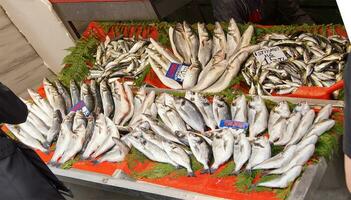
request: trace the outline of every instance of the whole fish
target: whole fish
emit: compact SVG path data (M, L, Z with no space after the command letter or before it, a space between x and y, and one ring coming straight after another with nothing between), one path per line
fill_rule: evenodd
M95 125L95 119L93 115L91 114L87 117L87 121L86 132L84 141L81 152L84 152L86 148L92 137Z
M226 37L222 28L219 22L215 22L215 27L213 31L214 33L213 37L213 41L212 54L216 54L219 50L224 51L225 54L227 51L227 46Z
M108 136L106 120L104 115L100 113L97 118L96 121L92 137L87 146L85 150L82 155L82 159L88 159L94 151L96 151L103 143Z
M234 144L233 159L235 164L235 168L232 173L237 175L240 171L244 164L249 160L251 153L251 145L248 139L245 135L246 134L242 133L238 135L234 135Z
M55 91L57 92L56 88L53 85L46 77L43 80L43 85L46 97L51 106L54 107L54 103L53 96L52 92Z
M55 137L59 134L61 126L62 120L63 122L62 116L60 112L61 111L56 110L54 113L52 123L52 125L49 130L47 134L46 141L47 142L42 145L46 146L50 146Z
M69 93L66 89L61 83L60 81L56 80L55 83L58 93L61 95L64 100L66 109L67 114L72 107L72 101Z
M191 65L190 65L185 73L184 79L182 85L184 90L185 89L189 89L196 85L198 78L199 75L201 71L201 65L199 61L194 60Z
M332 112L332 105L330 104L328 104L322 108L318 113L314 121L314 123L317 123L327 119L329 119L330 116Z
M80 91L78 87L73 79L71 79L70 82L70 91L72 102L72 106L74 106L79 102L80 98Z
M294 157L287 163L281 167L277 169L271 171L267 174L281 174L286 172L292 168L296 166L303 166L310 158L313 154L315 149L315 145L313 144L311 144L307 146L299 151L295 153Z
M248 104L248 114L249 132L249 136L252 138L263 132L267 127L268 115L268 111L266 107L265 103L261 97L259 96L254 96L252 100Z
M52 106L54 110L60 110L61 113L64 117L66 114L66 109L64 100L62 96L58 93L56 89L53 89L51 92L52 98L51 96L52 100Z
M206 141L201 137L194 133L190 132L188 132L188 142L191 150L195 157L204 167L202 171L202 173L210 173L209 169L210 153L210 148Z
M187 131L186 124L183 120L180 114L174 109L169 107L170 106L165 106L165 114L171 125L172 126L168 128L171 128L173 132L178 131Z
M93 78L90 83L90 85L91 93L94 99L94 110L93 108L94 113L98 114L102 112L103 110L102 101L100 93L100 90L95 80Z
M155 99L156 96L155 91L150 91L145 98L146 99L142 102L141 109L137 110L136 109L134 113L135 117L130 121L131 126L135 126L141 119L141 114L145 113L146 112L148 108L150 108L153 103L154 103ZM164 92L163 94L165 94Z
M212 40L209 35L205 27L205 24L203 23L197 23L199 38L199 46L198 55L198 59L201 64L201 67L204 68L210 60L212 55Z
M49 128L50 127L46 126L44 122L39 118L35 115L31 113L29 113L27 118L27 122L28 121L38 130L45 136L47 135Z
M191 54L191 59L194 60L198 60L199 41L199 39L197 35L195 34L194 33L189 25L184 21L183 24L185 36L187 42L190 48Z
M155 48L157 52L167 59L171 62L175 63L179 63L180 61L169 51L164 48L157 42L152 38L150 38L150 41Z
M177 23L174 29L173 36L173 40L176 50L181 56L183 58L183 62L186 64L191 64L191 49L188 42L187 41L185 34L185 31L183 26L181 23Z
M71 159L75 157L75 155L81 151L84 141L86 132L86 128L85 128L84 124L82 124L74 130L70 136L71 137L70 142L67 148L64 152L61 158L58 163L58 164L62 164Z
M118 125L122 125L122 121L131 113L129 113L130 109L129 101L125 90L122 84L117 81L116 80L114 89L115 91L115 95L117 95L119 100L118 109L116 106L116 111L114 112L118 115L115 115L113 119L114 123Z
M180 60L181 63L185 62L184 61L183 57L179 54L176 48L174 40L174 29L173 27L169 27L169 32L168 32L170 44L171 44L172 51L176 57Z
M246 170L250 171L251 170L257 165L263 162L271 157L271 147L268 139L262 136L263 137L256 138L253 142L251 146L252 146L251 155L249 159L248 163L246 166Z
M56 146L55 151L51 159L49 164L53 165L53 166L57 165L59 159L64 153L69 146L72 138L73 132L68 128L67 124L63 124L65 123L61 124L61 130L59 134L58 139L56 143Z
M292 145L290 146L289 146L283 151L273 157L268 159L257 165L253 167L254 170L261 169L274 169L279 168L289 162L294 156L297 151L297 145Z
M247 105L247 101L245 95L241 95L235 99L233 99L233 101L231 104L231 112L232 120L237 121L243 122L247 122L247 114L248 110Z
M287 122L288 121L284 118L279 118L271 128L269 132L268 131L269 137L269 141L272 143L274 143L280 140L283 136L283 134L286 134Z
M150 116L146 114L142 114L142 120L146 121L149 123L152 130L159 135L168 140L173 141L177 143L182 144L182 142L174 135L173 135L171 130L163 124L158 121L157 119L153 118Z
M156 105L158 109L157 108L158 112L158 115L162 121L169 129L173 129L173 124L169 118L166 113L168 108L167 107L166 105L159 103L156 104Z
M242 35L240 43L239 48L240 49L249 45L251 41L252 35L253 37L254 28L251 24L245 31Z
M115 145L110 151L101 156L98 160L92 162L96 163L94 164L105 162L119 162L123 161L125 157L128 153L129 152L129 148L121 141L117 138L113 138Z
M162 142L163 138L159 135L157 134L153 131L149 129L142 127L137 127L136 130L141 132L142 137L156 145L162 149L163 149L163 145Z
M188 131L175 131L174 134L181 142L187 146L191 146L189 144L188 136L188 134L189 136Z
M184 121L195 130L200 132L204 132L205 130L205 123L203 118L199 110L194 103L184 98L179 98L175 100L175 106L177 111Z
M50 127L52 125L51 123L51 119L52 121L51 117L38 106L34 103L28 101L21 98L20 98L26 105L29 111L35 115L43 121L46 125Z
M104 115L108 117L112 115L114 110L114 106L111 92L108 85L106 81L102 81L100 84L100 91L102 102Z
M133 93L131 89L127 83L126 81L123 85L125 93L127 98L129 111L127 112L129 112L121 122L122 127L124 125L132 118L134 111Z
M218 167L228 161L233 154L234 144L234 139L233 134L231 134L228 130L224 129L220 129L220 130L214 132L213 135L214 133L212 144L212 150L214 159L214 163L212 165L209 172L214 173L218 168Z
M120 137L119 131L118 130L116 126L113 122L112 120L107 117L105 117L107 128L107 132L108 136L105 139L105 140L91 156L92 158L96 158L106 152L110 149L115 145L115 141L112 139L115 138L119 139Z
M273 144L275 145L285 145L289 142L298 126L300 122L302 115L300 112L293 112L287 120L286 124L286 131L282 133L282 137L280 137L280 139Z
M146 93L145 86L143 86L137 91L136 95L135 95L133 100L134 108L133 116L130 122L131 124L133 121L137 116L138 111L140 110L144 101L146 97Z
M227 36L226 38L227 42L227 58L231 57L237 50L239 42L240 44L241 35L236 23L234 19L232 17L229 21Z
M307 146L311 144L315 144L314 145L316 144L318 140L318 136L316 135L312 135L304 138L297 144L295 145L297 146L296 151L297 152L303 149ZM289 148L289 146L285 147L288 148Z
M301 102L297 104L294 109L293 112L300 112L303 116L311 109L308 103L306 102Z
M335 123L336 122L332 119L325 119L313 124L306 134L305 137L308 137L312 135L320 136L324 133L328 131L332 128L334 127Z
M53 112L53 109L47 100L42 97L36 92L31 89L27 89L28 93L37 106L41 108L41 110L45 112L48 116L52 116Z
M81 100L85 103L86 106L90 113L91 112L94 110L95 107L94 104L94 98L89 87L86 83L82 83L81 85L80 96Z
M312 125L315 115L315 111L312 109L310 109L302 118L300 123L294 133L291 139L287 145L290 145L298 143L302 137L306 134Z
M40 131L39 131L28 121L25 122L20 124L19 125L20 129L27 133L28 133L28 135L37 140L41 143L44 144L45 140L44 136L42 135ZM43 146L46 148L48 148L48 146Z
M48 150L42 146L40 142L32 137L27 133L19 128L19 127L14 125L6 124L7 128L11 131L12 134L16 136L16 138L24 144L33 149L37 149L45 153L48 153Z
M184 149L177 144L173 142L169 141L162 141L163 147L170 159L178 165L183 167L186 168L188 175L189 176L194 177L195 175L191 167L191 161L189 156L184 150Z
M228 64L226 60L224 58L225 55L223 50L219 50L221 51L216 52L213 59L211 67L207 67L199 74L199 78L198 83L190 90L197 92L197 91L201 91L207 88L217 81L224 72L225 71Z
M86 118L84 114L81 110L80 110L76 112L73 120L72 130L74 131L76 129L80 126L83 125L85 128L86 126Z
M215 130L217 125L217 123L214 117L212 104L210 104L207 98L198 93L195 93L194 98L194 102L197 107L202 115L204 120L206 124L211 130Z
M279 119L284 118L288 118L290 115L290 110L287 102L285 101L281 101L283 102L279 102L270 112L269 118L268 121L268 132L272 132L271 131L273 127L277 122Z
M219 126L221 120L230 120L231 118L230 110L228 105L227 104L222 98L218 96L214 96L213 101L213 112L215 120L216 121L218 126Z
M269 181L263 182L258 183L257 186L263 187L276 188L284 188L288 187L291 182L292 182L301 174L303 166L295 166L284 173L279 177L275 179Z

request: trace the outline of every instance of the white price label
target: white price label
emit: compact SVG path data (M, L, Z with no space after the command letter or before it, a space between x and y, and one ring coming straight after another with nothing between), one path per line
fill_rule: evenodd
M254 52L254 55L258 62L259 62L263 65L266 65L275 62L279 62L287 60L287 58L284 53L281 49L280 47L272 47L270 48L265 48Z

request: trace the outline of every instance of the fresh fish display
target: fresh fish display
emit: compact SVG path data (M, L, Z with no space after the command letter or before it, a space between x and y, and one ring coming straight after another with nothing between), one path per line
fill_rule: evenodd
M286 188L292 182L301 174L303 166L295 166L284 173L279 177L275 179L269 181L263 182L258 183L257 186L275 188Z
M246 61L242 73L248 86L251 86L250 94L269 95L273 93L280 94L286 94L293 93L299 86L307 86L330 87L341 79L345 64L346 55L348 51L349 41L336 35L331 36L327 38L320 35L309 33L299 32L291 35L285 35L269 34L264 37L262 42L265 44L262 48L268 48L277 47L281 49L284 54L288 59L284 61L268 63L264 61L258 61L252 53Z
M254 140L251 145L252 147L250 158L249 157L248 163L246 166L246 170L250 171L251 170L257 165L260 164L271 157L271 147L268 139L262 136L263 137L259 137Z
M190 148L193 153L195 157L204 167L202 171L202 173L210 173L209 165L210 157L210 148L206 141L200 136L196 135L195 133L189 132L188 133L188 141Z
M234 135L234 146L233 157L235 165L235 168L233 172L231 173L235 174L238 174L243 166L249 159L251 155L251 145L248 139L245 134L241 133L240 135Z
M228 161L233 154L234 144L234 138L230 131L226 129L222 129L222 130L215 131L214 134L212 144L212 150L214 159L214 163L211 165L210 172L212 173L216 171L220 165L221 165Z
M254 96L252 100L248 104L248 114L249 132L249 136L252 138L256 137L259 134L266 130L266 129L268 125L268 111L266 106L263 100L260 96Z
M240 70L241 65L252 52L259 49L262 45L254 45L250 49L250 42L254 31L253 26L249 26L242 36L234 19L230 19L227 35L224 31L220 23L216 21L212 39L206 29L204 24L198 23L197 25L198 29L196 33L186 22L178 23L173 27L169 27L169 38L173 54L151 38L150 39L152 45L146 48L146 53L149 58L148 60L152 68L162 83L168 87L175 89L186 89L198 92L202 91L210 93L222 91L230 86L231 80L236 77ZM183 80L179 82L166 76L171 63L176 63L188 66L183 72Z

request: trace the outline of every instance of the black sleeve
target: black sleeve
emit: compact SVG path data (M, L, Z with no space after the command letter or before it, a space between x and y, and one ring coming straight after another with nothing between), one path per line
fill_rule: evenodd
M1 83L0 84L0 122L2 123L17 124L25 122L28 114L28 110L25 104L7 87Z
M248 22L248 18L249 10L246 0L211 0L212 7L213 9L213 13L215 20L220 22L223 21L229 21L230 17L235 19L236 23L246 23Z
M345 103L344 114L344 127L343 144L343 148L344 154L345 154L349 157L351 157L351 122L350 124L351 116L351 54L349 54L348 57L344 72L344 84L345 82L344 89L345 93L344 94Z
M300 8L299 1L297 0L283 0L285 1L278 0L277 3L277 8L280 15L285 18L285 20L291 24L305 24L303 23L310 24L314 24L314 22L312 18L304 11Z

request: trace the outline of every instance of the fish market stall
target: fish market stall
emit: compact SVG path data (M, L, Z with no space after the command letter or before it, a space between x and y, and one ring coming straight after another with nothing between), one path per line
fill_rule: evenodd
M211 25L179 23L175 24L145 22L125 24L91 22L76 46L69 49L70 53L64 60L66 66L55 80L44 79L42 87L37 90L28 89L31 99L23 99L30 112L27 122L17 125L6 125L2 127L8 134L34 149L58 176L67 182L95 187L110 191L128 189L169 198L192 199L222 198L229 199L309 199L323 177L328 159L332 158L343 130L343 103L337 99L342 98L342 92L334 90L342 88L342 77L345 55L349 48L343 27L338 25L318 26L281 26L265 27L250 25L237 25L233 19L227 23ZM318 86L320 90L327 88L326 95L305 95L305 99L288 95L309 86ZM332 91L336 100L324 100L332 98Z

